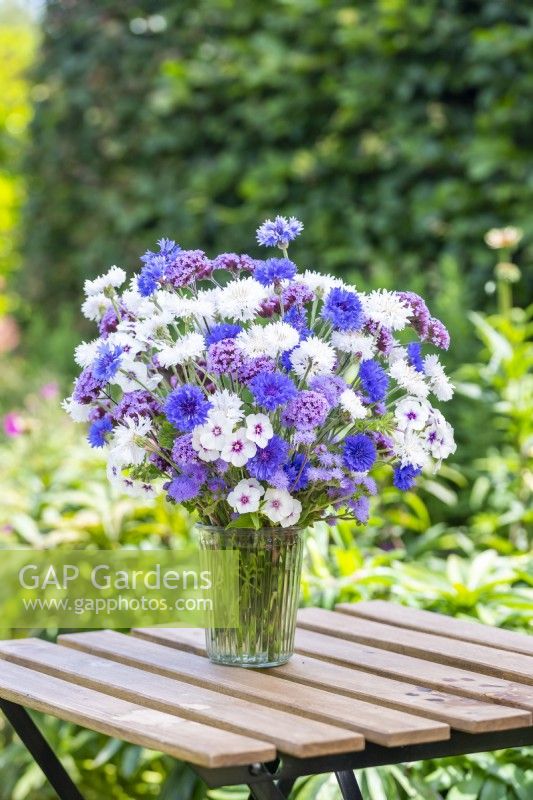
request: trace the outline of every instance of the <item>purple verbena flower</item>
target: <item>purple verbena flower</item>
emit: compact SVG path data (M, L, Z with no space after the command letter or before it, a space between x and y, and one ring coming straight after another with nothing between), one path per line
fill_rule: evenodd
M77 378L73 392L73 398L75 402L82 404L89 404L98 398L105 382L96 378L93 373L91 367L86 367Z
M174 286L178 288L186 286L210 276L213 270L213 264L202 250L184 250L179 253L173 262L169 265L165 271L165 278Z
M238 371L238 380L244 383L247 383L260 373L265 372L275 372L275 363L273 359L265 355L254 358L246 358Z
M358 296L354 292L343 289L339 287L335 287L328 293L321 313L322 317L331 323L335 329L342 331L354 330L359 330L362 326L364 322L364 315L361 303Z
M337 375L317 375L309 381L310 388L316 392L323 395L332 408L337 406L341 394L347 387L346 381Z
M136 390L134 391L125 393L113 411L113 415L116 420L120 420L126 418L131 417L139 419L140 417L149 416L161 413L162 408L160 402L146 390Z
M439 319L432 317L429 323L428 336L428 340L441 349L446 350L449 348L450 340L450 336L448 331L444 324Z
M269 219L264 222L257 230L256 234L258 243L264 246L286 248L290 242L294 240L303 230L303 223L294 217L286 218L282 216L277 216L273 221Z
M279 283L283 279L291 280L296 273L296 266L293 262L286 258L271 258L264 261L257 261L255 267L253 275L255 279L265 286L275 283Z
M286 463L289 450L289 446L287 442L275 434L269 441L266 447L258 449L255 455L247 462L246 467L250 475L260 480L270 480L279 469Z
M377 455L376 446L370 437L364 434L358 434L346 437L343 450L343 464L350 470L354 472L365 472L371 469L376 459Z
M284 405L296 395L296 387L290 378L282 374L274 372L262 372L257 375L250 381L249 385L256 403L261 407L269 411L273 411L279 406Z
M98 325L100 336L105 339L112 333L116 331L120 318L118 317L114 307L110 306L105 312Z
M175 439L172 448L172 458L181 468L188 463L198 463L198 456L192 445L192 434L185 434Z
M316 295L314 293L309 287L302 283L297 281L293 281L283 288L281 296L284 308L288 309L295 305L302 306L314 300Z
M167 397L163 410L169 422L176 428L185 432L191 432L195 426L205 423L211 405L205 397L203 393L197 386L190 384L184 384L171 392Z
M238 273L242 271L252 272L255 265L255 260L248 255L244 254L226 253L222 253L215 258L212 263L215 270L226 270L233 273Z
M410 322L414 329L422 339L426 339L428 335L430 318L430 313L424 300L417 294L413 292L398 292L398 296L410 307L412 314Z
M330 410L330 405L324 396L315 391L304 390L298 393L287 405L283 412L282 417L283 423L298 430L307 430L315 428L324 422Z
M207 357L207 371L212 374L219 375L227 374L232 375L236 375L246 359L244 355L233 338L226 338L214 343L208 348Z
M395 341L392 333L388 328L380 326L380 324L372 320L368 320L365 324L365 330L375 337L378 350L383 354L388 355L394 346Z
M361 362L358 375L364 390L372 402L377 402L383 399L386 395L389 383L389 379L387 374L383 368L377 361L369 359Z
M271 318L275 314L280 313L281 309L280 298L276 295L274 295L262 301L259 308L258 313L259 316L265 318Z

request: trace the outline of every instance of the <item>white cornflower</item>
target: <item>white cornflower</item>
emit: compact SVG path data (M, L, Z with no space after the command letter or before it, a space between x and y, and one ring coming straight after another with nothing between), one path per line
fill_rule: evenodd
M279 522L284 528L298 521L301 511L301 505L298 500L295 500L286 489L278 489L268 488L265 494L262 509L263 513L273 522Z
M264 325L254 324L249 329L241 331L236 338L239 347L248 357L252 358L264 355L275 358L281 353L287 350L291 350L299 343L299 335L295 328L282 320Z
M81 367L87 367L94 361L98 349L102 343L101 338L86 342L84 341L75 348L74 358L76 363Z
M216 450L220 452L224 444L226 439L232 432L233 426L233 422L218 412L214 412L211 410L208 415L208 419L206 423L199 428L198 439L201 446L208 450Z
M255 414L249 415L245 419L247 438L253 442L260 448L264 448L273 435L273 428L268 416L261 414Z
M419 467L425 466L428 462L427 446L425 442L417 432L409 429L405 430L396 430L392 432L393 448L394 455L399 458L401 466L405 466L409 464Z
M75 423L88 422L91 410L91 406L86 404L81 404L73 400L73 397L67 397L61 402L62 407Z
M211 405L211 414L218 412L222 416L233 422L237 422L243 418L244 414L242 410L242 402L238 395L226 389L223 389L216 392L209 397Z
M164 377L156 372L149 375L147 365L139 361L135 361L132 355L129 353L123 355L120 368L114 376L110 379L110 383L118 385L125 393L144 388L152 392L156 388Z
M348 288L342 279L329 275L310 270L306 270L303 274L298 276L299 281L303 283L320 297L325 297L332 288L339 287Z
M88 319L92 321L99 322L108 308L112 305L111 300L102 293L88 296L81 306L82 314Z
M117 288L123 284L126 279L126 272L122 269L116 266L112 266L104 275L99 276L93 280L86 280L84 284L84 291L87 296L96 295L110 288Z
M336 360L335 352L332 346L328 343L315 336L312 336L301 343L291 354L290 359L292 366L299 378L305 375L309 378L319 374L326 374L332 372L335 366Z
M239 482L228 496L227 501L234 511L241 514L246 513L252 513L258 511L261 498L264 493L264 490L256 479L246 479Z
M347 411L353 420L362 419L368 415L368 409L363 404L360 397L351 389L347 387L341 394L339 398L340 406L346 411Z
M198 457L202 460L208 462L212 462L218 460L220 457L220 448L208 448L203 445L201 441L201 437L208 432L207 427L203 425L196 427L193 431L191 444L194 450L198 453Z
M367 294L361 294L360 299L366 316L373 321L378 323L392 330L402 330L407 324L412 313L411 309L397 293L386 290L375 290Z
M135 324L135 334L136 338L143 342L151 343L155 340L170 341L171 339L168 326L172 321L172 317L171 313L167 311L161 312L157 312L152 308L152 314L148 317L138 320Z
M437 355L426 355L424 359L424 372L428 378L431 389L437 398L442 401L447 401L452 398L454 391L454 387L446 375Z
M401 359L392 364L390 368L390 375L398 384L402 388L411 394L421 398L426 398L429 392L429 388L420 372L418 372L405 360Z
M122 293L121 300L122 305L131 313L136 316L147 300L138 292L136 281L131 283L129 288Z
M110 459L116 464L129 465L127 464L137 465L143 462L146 454L145 448L139 445L138 440L146 437L152 427L152 422L150 418L144 417L137 419L132 417L128 417L115 427L110 444Z
M332 345L338 350L356 356L362 360L367 360L372 359L377 350L375 339L371 336L352 331L343 332L339 331L332 332L331 341Z
M246 428L242 427L226 437L221 453L221 459L237 467L241 467L256 454L257 448L256 444L250 441L247 436Z
M249 321L255 318L259 309L261 303L267 296L266 289L258 281L251 277L233 280L221 289L217 301L217 309L221 316L227 318L237 321Z
M397 422L398 430L404 430L408 429L415 430L422 430L427 422L430 407L423 401L421 401L415 397L406 397L399 401L396 406L394 413Z
M408 351L406 347L402 346L397 343L395 343L387 355L387 359L390 366L391 365L402 360L408 361Z
M171 345L165 344L159 351L157 357L159 364L165 368L183 364L190 360L199 358L203 354L205 347L204 337L198 333L195 332L186 334Z

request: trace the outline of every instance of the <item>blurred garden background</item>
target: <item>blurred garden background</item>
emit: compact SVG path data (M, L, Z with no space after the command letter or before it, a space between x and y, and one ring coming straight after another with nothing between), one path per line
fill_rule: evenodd
M421 292L452 332L452 345L446 357L458 391L446 410L456 428L458 452L437 478L425 475L420 493L400 495L391 485L376 501L368 527L318 528L308 542L303 601L331 606L339 600L382 598L530 632L533 618L533 356L531 307L533 280L533 7L517 0L275 0L85 1L0 2L0 416L0 546L112 548L127 545L178 547L190 536L191 520L181 510L112 495L102 461L58 405L74 376L73 347L88 334L78 313L83 282L115 263L133 272L141 254L161 236L173 237L184 247L257 253L252 233L263 219L278 212L303 219L307 232L292 254L299 266L337 273L362 288L382 287ZM207 791L185 767L157 754L43 717L44 729L88 800L245 799L244 791ZM532 800L531 749L367 771L361 783L368 800ZM0 728L0 800L52 800L54 794L8 727ZM302 781L293 794L300 800L337 800L336 787L326 776Z

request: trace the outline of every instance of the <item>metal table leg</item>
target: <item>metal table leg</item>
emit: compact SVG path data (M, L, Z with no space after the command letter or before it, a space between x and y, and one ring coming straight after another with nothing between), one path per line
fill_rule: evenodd
M353 771L348 770L335 773L341 792L342 796L344 800L364 800Z
M60 800L85 800L82 796L52 749L25 709L22 706L0 698L0 707L13 728L47 778Z

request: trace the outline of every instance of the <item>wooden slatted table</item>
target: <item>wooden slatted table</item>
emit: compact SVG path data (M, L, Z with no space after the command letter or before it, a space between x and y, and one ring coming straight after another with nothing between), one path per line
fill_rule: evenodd
M209 787L247 783L255 800L279 800L287 795L297 776L336 771L343 798L361 798L353 771L360 768L533 744L533 640L527 636L379 601L338 606L335 612L310 607L299 612L295 657L287 664L270 670L248 670L212 665L205 656L204 631L187 629L137 629L130 636L108 630L60 636L57 644L31 638L0 642L0 706L49 779L61 800L83 799L25 709L41 711L103 733L164 752L191 764Z

